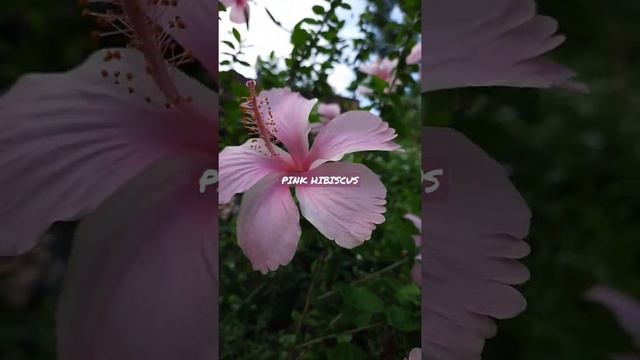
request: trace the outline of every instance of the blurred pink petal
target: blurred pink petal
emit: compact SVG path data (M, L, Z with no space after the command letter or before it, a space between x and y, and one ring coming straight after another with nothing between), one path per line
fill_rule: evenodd
M360 177L358 186L341 187L303 186L296 187L296 193L303 216L312 224L326 237L341 246L349 249L360 245L370 238L376 224L382 224L384 220L386 189L376 174L361 164L339 162L324 164L309 172L308 176L342 176L347 175Z
M306 162L310 168L314 168L328 161L338 161L345 155L352 152L379 150L382 151L391 151L398 150L400 147L392 141L397 137L394 129L389 127L388 123L383 121L378 117L368 112L360 111L351 111L342 114L335 118L322 129L316 138Z
M413 214L408 213L403 216L405 218L404 219L408 220L415 226L418 231L421 231L422 227L422 219L419 217Z
M247 191L265 176L271 173L284 172L294 167L289 154L277 147L279 154L279 158L274 159L267 156L268 152L262 139L251 139L240 146L226 146L219 155L220 163L225 165L220 167L219 200L221 204L229 201L233 195Z
M319 103L318 108L318 113L322 122L325 123L331 120L341 114L341 110L339 104L331 103Z
M261 92L258 97L255 93L255 83L248 82L251 97L240 106L247 117L245 124L252 134L258 134L261 138L250 140L242 146L227 147L222 152L220 158L221 203L228 201L234 193L245 192L237 224L238 242L254 268L264 273L289 263L294 255L300 237L299 214L291 196L289 187L280 185L281 176L289 174L309 176L362 176L358 186L340 187L328 187L320 185L297 186L296 191L304 216L324 235L342 246L351 248L361 244L370 237L375 225L384 222L386 190L376 175L362 165L345 163L321 164L341 159L346 153L371 150L395 150L400 147L392 141L396 136L395 131L377 116L363 112L351 112L340 115L323 127L310 151L308 137L310 127L308 117L316 100L308 100L288 89L275 89ZM285 145L288 153L277 147L272 141L274 137Z
M243 196L237 223L238 244L252 264L254 269L264 273L275 270L281 265L287 265L294 256L301 233L299 222L299 213L288 186L279 184L280 178L276 173L272 175L265 177L248 191Z
M496 327L492 319L503 319L512 317L524 310L526 303L521 294L511 286L525 282L529 276L527 268L516 260L529 254L529 246L522 240L528 233L530 213L524 201L510 182L503 167L462 135L450 128L423 128L423 151L425 164L432 160L445 170L440 179L442 193L423 195L423 218L427 220L423 228L424 234L422 280L426 299L423 303L423 319L430 319L423 324L422 333L426 358L443 359L479 359L486 339L495 335Z
M231 8L230 13L230 20L235 23L241 24L242 23L246 23L248 20L248 16L250 9L248 2L248 0L220 0L227 9Z
M507 86L548 88L553 87L562 87L577 91L588 91L585 86L572 80L575 74L563 67L542 57L546 53L560 45L564 40L564 36L556 35L557 23L554 19L536 14L536 8L534 0L489 0L481 2L463 0L443 1L427 1L422 22L423 43L425 47L425 57L422 65L422 89L426 91L471 86Z
M597 286L590 289L585 295L586 299L595 302L599 303L605 306L613 313L624 330L631 335L634 340L635 345L640 351L640 302L626 294L620 292L612 288L601 286Z
M275 137L284 144L291 157L297 165L301 166L309 150L309 145L308 136L310 131L309 116L313 107L318 100L307 100L298 93L294 93L289 88L262 91L258 97L267 98L272 112L272 119L275 124ZM264 112L267 113L268 109L264 109Z
M406 59L406 63L410 65L417 64L421 63L422 47L421 49L422 42L418 42L412 49L410 53L407 57Z
M407 360L422 360L421 353L421 349L419 348L415 348L410 351L409 356Z
M217 233L215 189L204 194L198 192L197 181L202 171L215 165L212 158L188 156L157 162L120 189L94 212L83 220L78 228L58 310L57 338L60 358L67 360L136 360L143 359L166 360L184 359L205 360L217 358L217 250L215 244Z
M173 82L178 91L194 98L187 110L165 107L165 95L158 89L145 70L145 61L137 50L109 49L94 53L87 62L67 73L23 76L0 100L0 163L3 168L0 181L3 185L0 202L0 254L14 255L28 250L53 222L78 219L90 212L121 185L153 161L172 154L215 152L215 144L211 141L216 131L213 125L215 94L177 70L171 73ZM120 60L104 61L106 54L118 51Z
M377 77L390 84L393 79L393 76L399 60L392 60L385 58L381 60L376 60L372 62L361 65L359 68L360 71L368 75Z

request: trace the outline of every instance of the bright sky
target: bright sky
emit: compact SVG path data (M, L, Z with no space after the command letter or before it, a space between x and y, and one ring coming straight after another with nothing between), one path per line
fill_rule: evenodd
M255 64L258 56L265 58L273 51L277 57L281 59L281 64L284 68L284 58L289 56L292 49L290 42L290 34L272 22L265 9L268 8L272 15L287 29L291 30L295 24L306 17L316 17L311 8L315 5L326 5L326 1L316 0L252 0L250 4L250 27L249 32L244 24L234 24L229 19L228 11L220 14L220 40L227 40L235 43L232 33L234 26L240 33L242 38L249 47L243 50L245 54L241 59L248 62L251 67L236 64L233 69L248 78L256 78ZM340 9L338 13L339 17L347 22L339 34L344 38L353 38L360 37L357 23L360 15L364 10L367 2L362 0L346 0L352 6L351 10ZM329 76L329 83L337 94L348 96L347 87L355 78L354 70L345 65L338 65ZM220 43L220 60L229 59L221 52L233 52L227 45ZM396 8L391 18L401 19L400 11Z

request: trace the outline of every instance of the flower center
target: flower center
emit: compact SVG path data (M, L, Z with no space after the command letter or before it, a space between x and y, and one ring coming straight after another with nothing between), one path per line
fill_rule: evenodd
M276 135L277 131L270 106L267 98L259 98L257 94L255 81L249 80L246 85L250 93L249 97L242 98L243 102L239 105L244 115L242 121L243 125L251 135L257 135L264 141L268 154L264 154L274 158L279 157L273 144L278 141ZM260 151L257 147L256 150Z
M92 37L97 40L107 37L120 35L127 39L129 45L138 49L144 54L146 61L146 73L152 76L167 98L165 104L168 108L176 106L187 98L182 97L170 78L167 66L179 66L194 61L191 52L180 47L166 30L177 31L184 30L187 26L179 16L170 17L164 15L169 8L178 6L178 0L150 0L146 1L128 0L116 0L97 5L87 0L79 0L80 5L85 7L82 13L85 16L95 17L98 30L92 32ZM118 50L105 52L104 62L120 60L122 54ZM105 70L101 70L102 77L114 77L117 85L119 74L112 74ZM135 92L134 87L128 87L129 94ZM130 73L126 75L129 80L135 75ZM147 96L146 101L151 102Z

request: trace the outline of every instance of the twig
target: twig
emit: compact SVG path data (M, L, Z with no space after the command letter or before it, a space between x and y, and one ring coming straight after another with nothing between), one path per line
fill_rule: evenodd
M410 258L404 258L382 269L375 272L371 273L364 277L350 284L355 285L360 283L365 282L373 278L386 272L390 271L406 262ZM321 300L329 297L337 293L337 290L333 290L323 294L316 299Z
M346 331L339 334L333 334L317 338L306 342L296 346L295 349L303 348L304 347L336 337L340 335L347 334L352 334L379 326L383 324L383 322L380 322L368 325Z

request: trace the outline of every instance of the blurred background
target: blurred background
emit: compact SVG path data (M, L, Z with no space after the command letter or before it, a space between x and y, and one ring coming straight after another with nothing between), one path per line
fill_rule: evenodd
M597 0L537 0L541 13L556 18L568 41L552 54L552 58L577 72L579 81L586 83L592 92L587 96L561 90L493 89L464 89L427 94L424 122L429 125L449 125L461 131L511 171L511 179L527 201L533 213L529 242L533 252L524 260L531 272L531 279L521 289L528 302L528 309L514 320L498 322L498 336L487 343L484 359L494 360L573 359L607 359L610 353L635 353L632 336L628 335L605 307L584 300L584 293L594 285L606 285L640 299L640 244L638 218L640 211L640 70L637 65L640 57L639 21L640 3L633 1L606 2Z

